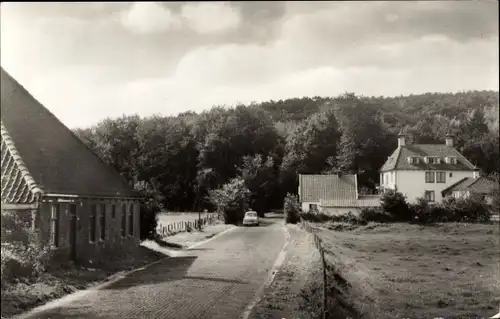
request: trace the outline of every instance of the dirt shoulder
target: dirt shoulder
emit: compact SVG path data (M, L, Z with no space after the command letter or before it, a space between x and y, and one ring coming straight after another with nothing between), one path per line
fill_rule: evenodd
M103 269L96 269L77 266L70 266L45 273L41 276L31 281L24 280L14 283L2 288L1 295L1 318L8 318L30 310L47 302L57 299L74 292L92 287L112 279L117 275L121 274L134 269L139 268L168 256L165 255L143 247L141 247L136 254L118 262L107 266Z
M183 232L161 238L154 241L150 240L143 241L141 245L150 249L169 256L176 256L185 249L189 247L209 239L233 228L237 227L233 225L217 224L213 225L205 226L202 231L195 230L190 232Z
M318 278L313 278L317 271L321 269L320 255L314 247L312 236L297 225L292 225L288 224L286 226L290 236L290 240L286 249L286 256L284 262L278 271L272 283L264 289L264 293L255 306L250 314L250 318L313 318L313 314L308 313L313 310L304 308L304 300L302 294L303 289L307 286L310 281L316 281Z
M184 232L163 238L163 240L174 245L189 247L197 243L213 237L221 232L226 231L237 226L224 224L220 224L205 226L202 231L195 230L191 232Z
M407 318L483 318L492 316L497 313L500 304L499 257L499 225L449 223L430 226L424 226L404 224L372 224L342 231L335 231L324 229L317 232L329 252L326 257L334 272L335 280L341 287L342 299L348 299L359 314L374 318L394 319ZM338 298L339 290L330 291L330 299Z

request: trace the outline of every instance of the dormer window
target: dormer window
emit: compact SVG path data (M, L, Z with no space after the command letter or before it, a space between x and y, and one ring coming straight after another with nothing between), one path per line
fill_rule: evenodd
M431 164L440 164L441 160L439 157L431 156L427 156L429 157L425 157L425 159L426 163Z
M419 164L419 157L410 156L409 158L408 156L408 160L409 164Z
M445 158L446 163L449 164L457 164L457 158L452 156L449 156Z

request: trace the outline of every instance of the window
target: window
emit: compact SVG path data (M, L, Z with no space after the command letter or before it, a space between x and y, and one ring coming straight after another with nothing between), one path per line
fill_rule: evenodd
M434 172L425 172L425 182L428 183L434 183L435 181L435 179Z
M426 200L430 202L434 202L435 200L435 192L433 191L425 191L424 197L425 199Z
M126 236L126 213L127 213L126 209L126 205L124 203L122 206L122 214L121 219L122 217L121 224L121 236L124 237Z
M439 183L446 183L446 173L444 172L436 172L436 182Z
M114 204L112 204L111 209L111 218L114 219L115 219L116 215L116 205Z
M52 243L54 247L59 247L59 228L60 208L60 204L56 203L53 203L51 207L51 235Z
M129 209L129 236L133 236L134 234L134 209L133 204L130 204Z
M89 218L89 241L91 242L95 242L96 240L96 234L97 226L96 228L97 218L97 206L96 204L92 204Z
M418 164L419 162L419 158L417 157L409 157L408 160L410 164Z
M317 211L317 204L309 204L309 210L312 211Z
M106 226L106 204L102 203L104 204L100 204L100 213L99 217L100 221L100 240L105 240Z
M380 174L380 182L383 186L384 183L383 178L383 174Z
M431 164L439 164L440 162L440 158L438 157L428 157L428 163Z
M457 164L457 159L456 157L448 156L450 157L446 157L446 163L451 164Z
M451 171L449 174L450 179L451 178L453 177L453 173Z

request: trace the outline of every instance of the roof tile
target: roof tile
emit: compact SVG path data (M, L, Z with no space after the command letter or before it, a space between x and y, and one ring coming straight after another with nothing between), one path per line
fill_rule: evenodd
M340 176L336 175L303 175L299 175L300 199L302 201L318 202L322 199L337 200L352 199L356 199L357 194L356 191L356 175L344 175Z
M409 144L411 145L400 146L391 154L380 170L382 172L393 170L440 170L455 171L474 170L475 166L453 147L442 144ZM418 157L433 156L439 157L442 159L442 163L438 164L426 164L423 160L419 161L419 164L410 164L407 159L412 156ZM444 162L444 158L448 156L453 157L453 156L457 158L457 164L448 164Z
M493 192L493 191L498 185L496 182L488 178L484 177L475 178L469 177L470 178L465 178L452 185L446 189L441 192L444 194L448 194L454 191L462 191L467 190L473 193L482 194L489 194Z

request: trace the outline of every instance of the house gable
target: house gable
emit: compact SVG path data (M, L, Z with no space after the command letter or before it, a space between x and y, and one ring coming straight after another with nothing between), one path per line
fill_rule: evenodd
M1 68L1 120L5 131L15 145L18 155L23 161L24 165L34 181L44 190L45 194L67 194L99 197L103 196L118 197L137 197L131 186L127 185L119 173L114 170L96 155L68 128L34 98L14 79ZM4 177L4 171L2 171L2 180Z
M37 203L40 197L43 193L42 191L35 182L23 161L19 155L13 141L8 134L2 122L1 125L1 198L3 206L6 204L30 204Z

